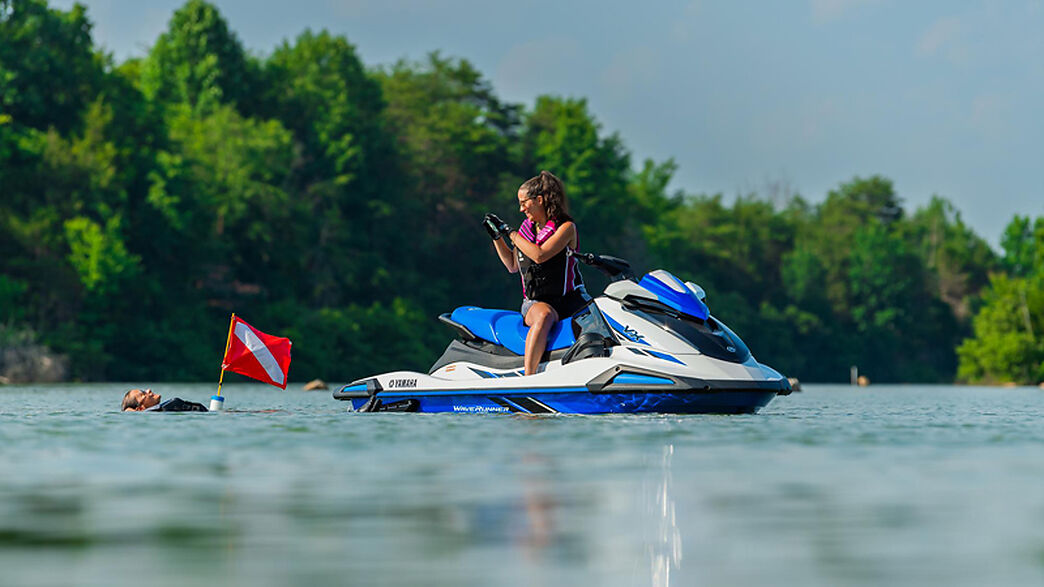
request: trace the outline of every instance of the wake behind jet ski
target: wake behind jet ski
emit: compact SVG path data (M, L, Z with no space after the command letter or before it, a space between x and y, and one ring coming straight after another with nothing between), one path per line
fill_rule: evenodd
M603 293L567 319L558 321L552 328L537 373L524 377L523 359L527 329L519 312L463 306L438 318L458 335L426 373L399 371L359 379L333 393L333 398L347 401L350 411L573 413L578 414L630 413L754 413L777 395L787 395L792 391L788 380L772 368L757 362L741 339L708 311L702 287L682 281L661 268L636 279L628 262L614 257L575 253L577 259L604 272L612 280Z

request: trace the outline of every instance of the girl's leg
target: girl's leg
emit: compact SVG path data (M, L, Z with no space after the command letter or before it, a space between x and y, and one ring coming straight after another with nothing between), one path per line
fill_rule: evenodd
M545 349L549 332L552 327L558 319L557 313L549 304L542 302L536 302L528 311L524 320L529 329L526 340L524 364L525 368L525 375L532 375L536 372Z

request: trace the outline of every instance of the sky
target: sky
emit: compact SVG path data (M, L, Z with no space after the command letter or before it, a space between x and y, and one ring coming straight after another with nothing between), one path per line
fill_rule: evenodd
M1015 214L1044 217L1044 0L976 1L944 0L895 1L887 0L670 0L642 3L618 0L423 0L212 0L249 51L261 56L308 28L345 35L367 66L389 65L400 59L421 60L431 51L469 60L488 78L500 99L531 106L539 94L584 98L606 133L619 132L637 168L644 159L674 159L679 169L670 188L692 193L735 195L755 192L768 197L797 193L815 203L853 176L883 175L893 181L908 213L927 203L933 194L950 200L973 229L996 248L1004 228ZM95 42L120 60L145 55L182 1L172 0L81 0L87 7ZM69 8L71 1L51 0L52 7Z

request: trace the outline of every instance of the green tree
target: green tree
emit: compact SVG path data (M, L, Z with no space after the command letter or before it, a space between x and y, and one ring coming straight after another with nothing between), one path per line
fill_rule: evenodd
M1016 382L1026 384L1044 381L1044 281L1038 275L1031 278L1009 277L1003 274L994 274L983 296L983 305L973 320L974 336L964 341L957 349L959 359L958 378L972 382Z
M70 250L68 256L69 263L77 273L84 288L99 295L111 295L120 291L123 283L138 276L139 263L140 259L128 252L124 244L120 229L120 216L113 216L102 226L88 218L78 217L65 221L64 226L65 236Z
M864 332L882 329L898 334L913 317L909 304L921 297L923 271L918 257L908 250L902 240L878 224L855 231L848 261L849 273L848 277L851 313L857 328Z
M794 248L783 256L781 268L781 275L788 297L802 307L810 309L818 315L826 316L830 310L830 305L825 293L826 271L821 259L813 252L805 248Z
M277 227L284 226L291 220L289 196L283 188L289 176L293 156L291 135L277 120L264 121L244 118L231 106L221 106L205 116L194 116L184 109L171 119L170 136L177 144L195 191L194 198L201 207L198 213L205 216L205 226L210 227L210 239L217 248L211 251L214 258L255 273L270 270L273 257L289 264L281 255L284 245ZM289 270L284 264L281 271Z
M39 324L53 324L73 317L79 304L76 287L64 289L79 281L72 266L67 262L68 240L63 226L66 221L83 216L103 225L125 202L125 191L114 181L117 176L114 166L115 148L105 137L104 129L112 113L98 101L88 110L84 129L81 134L70 139L63 138L53 129L46 132L28 131L18 143L20 165L16 177L6 186L4 202L0 208L0 223L7 253L4 271L20 278L30 278L31 296L35 301L27 317Z
M190 0L173 14L166 31L157 39L141 69L141 85L148 99L164 105L186 104L194 111L204 114L222 104L232 104L247 114L256 109L256 97L260 91L260 67L248 57L239 41L215 6L202 0Z
M1001 243L1004 252L1001 262L1002 267L1011 275L1017 277L1024 277L1044 273L1044 217L1039 217L1032 223L1029 217L1016 215L1006 228L1002 236Z
M858 177L829 192L825 200L815 208L814 219L806 231L799 233L798 245L814 252L827 272L824 286L835 312L843 316L850 315L848 281L850 250L853 237L858 230L868 225L892 222L902 217L902 210L891 181L881 176L873 176L865 179Z
M415 303L401 298L392 299L367 305L353 304L338 308L304 309L294 315L293 321L284 331L294 342L294 361L292 369L301 380L317 377L329 380L351 380L382 372L404 369L426 371L438 356L438 352L446 341L445 333L432 327L431 317L419 309Z
M0 325L22 323L25 317L24 305L25 295L29 288L28 282L0 274Z
M10 117L10 123L42 130L53 128L62 133L75 129L81 123L80 114L97 93L102 75L102 60L92 52L91 26L83 6L76 3L69 12L48 8L45 2L38 0L0 0L0 113Z
M343 37L308 31L298 36L293 45L284 42L267 61L266 70L275 117L293 133L296 154L289 179L290 192L304 210L290 240L302 244L297 256L312 278L300 294L314 306L335 305L353 299L377 299L397 284L387 269L402 259L408 259L414 246L403 234L414 208L404 196L401 168L383 118L384 101L379 83L368 76L352 45Z
M532 170L527 176L544 169L551 171L563 180L571 209L580 229L581 247L587 250L615 253L625 257L642 256L641 225L633 223L631 219L645 217L628 192L628 182L631 173L630 157L618 135L601 136L601 126L588 111L587 100L541 96L526 117L523 135L523 169Z
M463 303L496 305L516 296L517 282L513 279L498 279L494 276L499 265L478 222L486 212L496 212L509 222L518 217L515 191L522 180L517 157L520 126L520 106L501 103L490 85L468 61L449 59L433 52L421 63L400 62L378 73L388 105L386 115L402 156L409 183L407 189L415 224L410 230L416 249L410 270L423 275L429 267L442 266L438 276L424 280L428 309L445 311L449 305ZM473 279L474 275L489 275L489 279Z
M956 368L956 359L953 350L960 339L959 328L951 310L929 290L927 279L928 273L921 260L895 232L889 232L879 224L855 232L849 263L849 305L855 328L864 341L860 367L879 381L936 381L949 379Z
M950 202L934 195L928 205L917 210L909 220L901 226L902 237L912 245L931 274L932 287L941 299L949 305L958 319L964 323L971 318L971 301L988 283L988 272L996 266L996 256L985 241L974 233L963 221L959 212Z
M965 340L958 349L959 361L958 378L969 381L1037 383L1044 380L1044 216L1031 221L1029 217L1015 216L1006 228L1001 242L1004 252L999 264L1008 272L992 274L989 285L982 294L981 307L973 318L973 336Z

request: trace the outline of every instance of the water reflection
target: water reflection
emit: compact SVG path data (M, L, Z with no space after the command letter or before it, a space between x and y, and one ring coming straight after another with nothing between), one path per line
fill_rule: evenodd
M672 470L672 459L674 452L674 444L663 446L660 479L652 498L648 504L651 520L655 520L656 529L654 537L649 543L651 582L652 586L666 586L670 584L672 570L679 570L682 557L682 540L677 518L673 487Z
M475 537L475 542L488 545L498 543L520 551L527 561L537 562L546 557L549 550L555 546L555 526L553 517L557 503L551 490L551 479L547 471L549 464L546 459L533 453L523 455L518 466L519 475L517 491L498 499L483 500L476 503L462 504L457 518L464 520L462 529Z
M539 559L543 550L549 546L554 529L552 517L555 505L552 494L548 489L549 479L544 475L531 475L523 479L523 500L526 514L525 518L526 522L519 538L527 557L533 560ZM523 461L531 465L541 463L542 459L534 454L528 454ZM523 467L527 470L535 467Z

